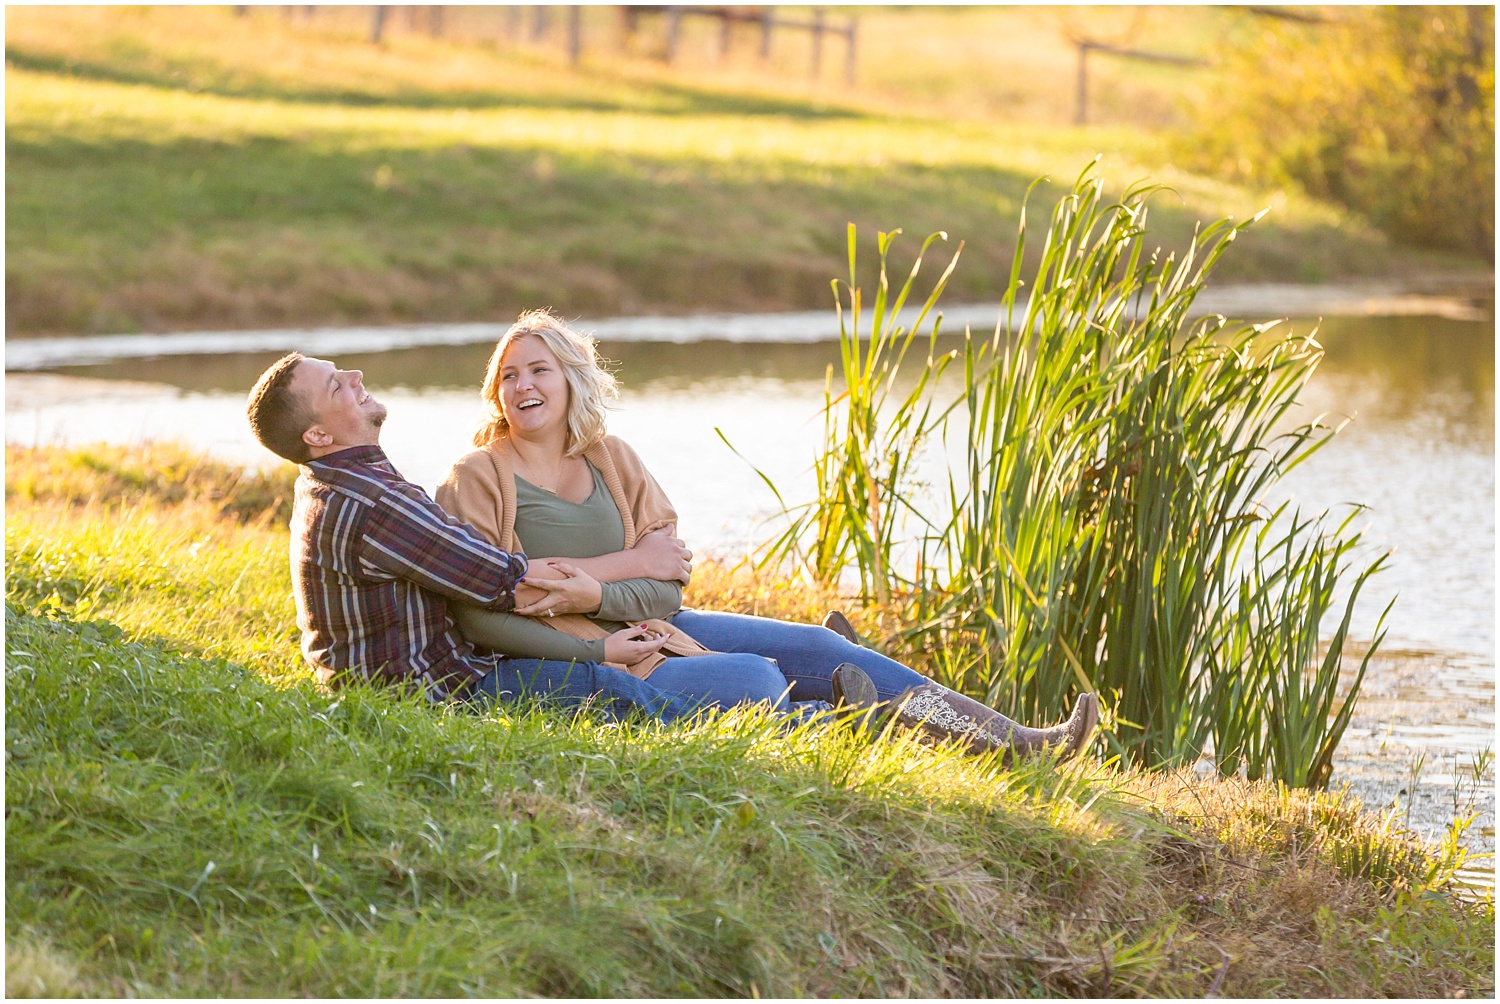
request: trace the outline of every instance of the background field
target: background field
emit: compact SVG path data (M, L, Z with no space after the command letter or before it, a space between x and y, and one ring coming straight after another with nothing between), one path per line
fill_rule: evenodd
M1174 188L1157 202L1153 230L1166 245L1182 246L1198 222L1273 208L1221 271L1219 278L1318 281L1359 275L1412 281L1456 271L1486 275L1484 262L1395 246L1354 215L1289 189L1256 191L1181 169L1180 108L1209 71L1092 57L1090 126L1072 126L1077 34L1154 50L1195 55L1255 27L1245 13L1197 9L861 8L857 82L843 82L840 45L829 42L820 80L808 79L806 41L779 35L770 65L759 65L754 39L737 36L721 62L714 28L689 21L673 67L654 61L661 25L646 26L626 50L612 8L588 8L582 63L573 70L555 35L514 42L504 19L464 26L484 12L453 9L442 39L414 29L399 9L381 46L369 43L366 8L292 16L264 7L237 19L230 8L10 8L7 12L7 332L12 335L509 317L523 307L550 303L576 315L826 307L829 280L842 272L845 223L917 234L943 229L967 246L950 298L989 300L1003 287L1026 186L1045 174L1044 204L1099 153L1113 187L1148 178Z

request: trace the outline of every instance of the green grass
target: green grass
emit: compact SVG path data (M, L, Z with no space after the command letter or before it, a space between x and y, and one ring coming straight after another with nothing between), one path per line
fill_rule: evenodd
M697 78L601 54L570 72L555 53L397 37L379 50L353 36L290 28L271 17L236 20L225 10L31 9L14 10L7 24L7 333L18 335L297 324L504 318L541 303L585 314L808 308L826 304L826 278L839 270L843 225L948 232L968 248L950 291L957 300L995 299L1003 291L1021 197L1034 177L1058 171L1064 182L1098 151L1114 190L1148 175L1173 185L1182 198L1156 212L1159 239L1183 247L1197 221L1275 206L1274 222L1250 237L1225 278L1312 280L1348 275L1392 275L1474 263L1405 252L1341 212L1293 193L1258 192L1175 169L1162 136L1128 124L1074 129L993 111L959 116L898 76L850 92L810 93L760 73L698 83ZM929 34L955 26L927 20Z
M122 486L121 474L147 463L81 451L12 451L7 455L6 789L7 993L14 995L530 996L1055 995L1480 995L1493 992L1493 903L1457 899L1446 881L1455 864L1342 799L1250 783L1125 772L1090 760L1064 769L1031 762L1011 771L895 737L874 744L837 728L783 729L753 712L668 730L641 723L613 726L532 706L469 714L370 690L321 692L298 661L280 520L246 520L221 505L231 473L204 463L185 499L163 478ZM748 609L787 587L718 570L695 584L697 602Z

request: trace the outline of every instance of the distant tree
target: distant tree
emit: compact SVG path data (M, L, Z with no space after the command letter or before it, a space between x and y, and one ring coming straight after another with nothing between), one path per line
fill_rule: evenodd
M1489 6L1336 7L1336 20L1312 24L1281 19L1257 21L1246 36L1220 54L1219 71L1197 102L1190 158L1221 173L1268 184L1296 183L1312 194L1336 201L1362 214L1395 239L1403 242L1480 253L1494 261L1494 8Z

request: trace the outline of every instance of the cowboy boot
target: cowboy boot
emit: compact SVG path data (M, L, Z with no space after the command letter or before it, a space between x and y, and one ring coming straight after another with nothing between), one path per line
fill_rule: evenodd
M846 616L842 611L836 609L828 612L822 622L822 626L835 632L848 641L856 645L863 645L864 643Z
M847 707L857 711L874 706L880 701L874 684L865 672L853 663L842 663L833 671L831 679L831 689L835 708Z
M1092 694L1081 694L1068 721L1045 729L1033 729L1016 723L983 704L935 683L930 682L908 690L891 702L897 722L937 739L960 739L975 753L1005 750L1005 762L1009 764L1013 756L1053 749L1061 762L1073 756L1086 746L1097 724L1098 712L1097 697Z

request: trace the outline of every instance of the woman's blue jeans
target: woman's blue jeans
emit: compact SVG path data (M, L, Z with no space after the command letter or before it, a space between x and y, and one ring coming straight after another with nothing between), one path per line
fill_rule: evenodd
M670 657L645 681L598 663L515 658L498 658L496 669L481 681L479 692L493 700L512 701L523 695L537 695L563 707L577 707L588 701L611 718L620 718L636 708L669 723L705 707L729 707L737 704L764 703L781 712L804 713L827 709L832 698L831 679L834 668L846 662L859 666L871 678L882 701L928 681L920 674L882 655L852 643L831 630L818 626L744 615L683 609L669 619L715 654L690 657Z
M669 618L674 625L720 655L690 658L670 658L650 676L650 682L669 692L697 692L704 685L718 687L724 661L708 665L709 660L750 659L774 660L775 679L761 671L764 687L788 690L791 702L826 702L832 700L831 680L834 669L846 662L855 664L869 676L882 700L889 700L911 688L929 682L923 676L885 656L852 643L825 627L745 615L684 609ZM695 687L691 686L694 676L707 677Z
M540 698L555 706L572 709L588 704L612 720L620 720L635 710L668 724L699 710L700 702L665 692L653 684L611 667L592 662L497 657L494 670L481 679L471 699L475 701L512 702L527 696Z
M773 661L753 653L715 653L711 655L670 657L652 672L648 682L664 691L703 706L725 708L739 704L761 703L786 714L828 710L831 706L822 700L794 702L788 698L789 684Z

